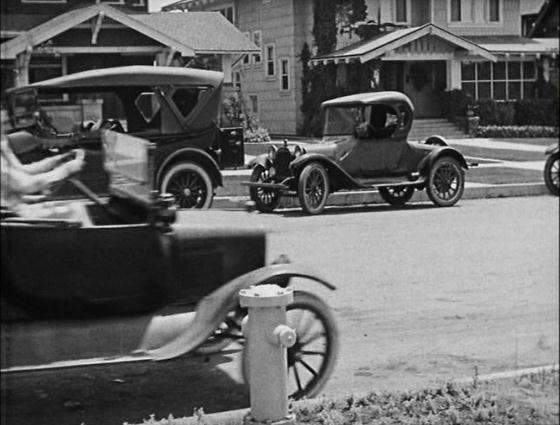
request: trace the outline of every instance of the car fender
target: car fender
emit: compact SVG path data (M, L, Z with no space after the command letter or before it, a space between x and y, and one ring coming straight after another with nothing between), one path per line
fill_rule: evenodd
M287 280L292 277L303 277L317 282L334 291L335 287L319 276L311 269L306 266L289 263L285 264L272 264L247 273L222 286L202 299L197 305L195 315L187 313L174 316L158 316L153 319L147 328L139 348L135 353L141 353L146 354L154 360L164 360L174 358L193 350L205 341L226 317L228 312L236 308L238 301L238 294L240 290L255 285L279 283L285 285Z
M259 165L266 169L270 168L272 164L267 154L261 154L251 159L248 165L250 169L252 169Z
M429 137L423 142L423 143L427 145L444 146L448 146L448 145L444 137L439 135L433 135Z
M215 159L206 152L198 148L186 147L173 151L172 153L165 157L158 169L156 176L156 180L158 187L165 171L172 163L184 161L192 161L197 163L207 170L214 185L215 186L223 186L223 181L219 166Z
M361 187L361 185L354 180L350 175L335 162L329 158L321 154L315 153L308 153L300 156L290 163L290 169L294 176L297 178L306 165L312 162L318 162L325 167L334 190L341 188L348 188L348 189Z
M550 155L555 154L559 152L559 146L558 144L554 144L549 146L548 146L545 151L545 155Z
M427 175L435 161L443 156L450 156L456 159L459 163L464 169L468 169L468 165L464 157L460 152L453 148L448 146L435 149L432 151L425 157L421 160L418 166L418 171L423 175Z

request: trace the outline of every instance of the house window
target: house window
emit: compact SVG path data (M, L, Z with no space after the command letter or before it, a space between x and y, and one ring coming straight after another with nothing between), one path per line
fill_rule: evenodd
M280 62L280 90L285 91L291 90L290 89L290 76L289 63L289 59L285 58L287 59L281 59Z
M254 31L253 34L253 41L256 46L262 51L262 32L260 31ZM262 61L262 57L261 53L255 53L257 54L253 54L253 61L256 66L260 65Z
M450 20L453 22L460 22L462 17L461 2L461 0L450 0Z
M136 6L141 7L145 6L145 0L138 0L132 4L132 6Z
M249 54L245 54L243 58L243 63L245 66L249 66L250 64L250 56ZM249 40L251 37L250 32L244 32L244 34Z
M476 99L513 100L532 97L533 95L536 78L536 74L535 62L531 61L503 61L494 63L490 62L462 63L462 89L468 94Z
M219 8L217 9L213 9L213 10L221 13L226 19L232 23L234 23L234 13L233 6L228 6L226 7Z
M68 1L66 0L21 0L22 3L38 3L42 4L49 3L65 3Z
M397 23L404 22L408 22L407 7L407 1L409 0L395 0L395 20Z
M489 15L489 22L499 22L500 20L500 0L488 0L489 12L488 17Z
M275 53L275 45L273 44L267 44L265 47L265 51L266 71L266 76L269 77L274 77L276 73L275 70L275 60L276 62Z
M256 95L249 95L249 99L251 111L253 115L258 115L258 96Z

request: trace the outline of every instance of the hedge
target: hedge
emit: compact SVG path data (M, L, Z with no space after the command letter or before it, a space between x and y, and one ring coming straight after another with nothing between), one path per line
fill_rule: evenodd
M456 117L466 116L469 105L475 115L480 116L480 125L485 126L491 125L506 126L559 126L559 104L558 97L554 96L546 98L525 99L513 101L498 101L491 99L486 99L474 100L460 89L444 92L442 100L443 109L447 117L451 120L455 121Z
M476 137L493 138L529 138L533 137L556 138L559 136L559 126L537 126L533 125L517 126L509 126L489 125L487 126L479 126L476 132Z

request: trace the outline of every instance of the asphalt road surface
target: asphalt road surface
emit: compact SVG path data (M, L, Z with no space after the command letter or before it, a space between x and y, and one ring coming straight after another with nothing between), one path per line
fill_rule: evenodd
M286 253L292 261L310 265L339 288L333 292L314 284L295 282L325 298L334 310L340 332L341 348L336 370L322 393L335 396L385 389L407 389L451 379L469 378L473 375L557 363L559 354L559 260L558 197L536 197L462 201L454 208L438 208L425 204L395 208L386 206L328 209L321 216L305 216L299 210L268 215L254 214L250 217L240 212L214 212L216 217L236 225L261 225L269 230L268 261ZM222 353L209 357L189 357L158 364L149 363L14 375L2 378L2 424L48 423L95 424L139 422L153 414L157 418L190 415L194 407L203 407L208 412L248 407L247 389L240 383L239 347L233 345Z

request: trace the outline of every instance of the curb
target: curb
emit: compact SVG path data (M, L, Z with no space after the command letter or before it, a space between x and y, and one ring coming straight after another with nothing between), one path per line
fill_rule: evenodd
M531 196L539 196L549 194L544 183L535 183L513 184L489 185L470 184L467 182L462 199L482 199L512 197ZM334 207L366 205L385 204L376 189L371 191L344 191L336 192L330 195L327 202L327 206ZM215 197L212 208L226 209L229 208L244 208L245 204L250 199L248 195L239 195L219 196ZM297 198L284 198L279 205L278 210L290 208L299 208L299 202ZM416 191L410 202L431 202L423 189L422 191Z

